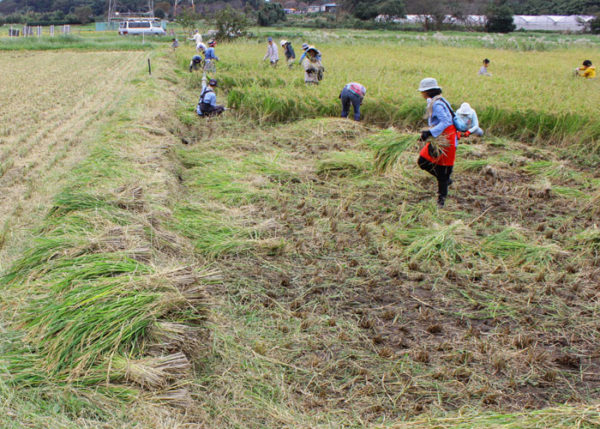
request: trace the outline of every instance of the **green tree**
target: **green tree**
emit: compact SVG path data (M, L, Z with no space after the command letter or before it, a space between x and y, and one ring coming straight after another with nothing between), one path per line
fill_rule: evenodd
M387 0L382 2L378 5L379 13L383 15L386 15L390 17L404 17L406 12L405 11L405 6L403 0Z
M91 18L93 14L92 10L90 6L81 6L79 7L75 7L73 12L76 17L81 24L86 24L91 21Z
M174 20L183 28L185 32L190 32L197 27L201 16L197 14L192 8L182 10Z
M228 7L216 13L215 18L215 25L217 29L217 33L216 38L221 40L226 39L232 39L246 35L246 30L249 25L249 22L245 14L241 11L235 10L228 6Z
M516 27L513 21L513 10L507 5L493 5L488 10L486 15L487 21L485 27L487 32L508 33L514 31Z
M261 7L258 12L257 19L258 25L263 26L269 26L274 24L278 22L285 21L286 17L285 13L280 3L264 3Z

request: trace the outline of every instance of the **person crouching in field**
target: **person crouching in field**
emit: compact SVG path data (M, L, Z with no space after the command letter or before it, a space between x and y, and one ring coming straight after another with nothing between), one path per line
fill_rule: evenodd
M352 82L346 85L345 85L341 92L339 97L341 100L342 105L342 109L341 118L347 118L349 114L350 105L352 105L354 112L354 120L359 122L360 118L360 107L364 98L366 94L366 88L362 85L356 82Z
M463 136L467 137L472 134L481 137L484 135L484 131L480 128L476 111L468 103L464 102L456 112L456 114L464 123L467 127L467 131L463 133Z
M288 64L289 69L290 67L291 69L295 61L296 56L293 48L291 42L290 42L286 40L281 40L280 45L284 49L284 53Z
M478 73L479 75L488 76L492 76L492 74L488 72L488 67L490 63L490 60L486 58L483 60L483 64Z
M580 76L587 78L595 78L596 76L596 71L594 66L592 66L592 62L589 60L585 60L582 65L582 66L575 69L575 75Z
M272 37L268 37L268 43L267 52L263 59L264 62L267 58L268 58L272 67L276 67L279 60L279 56L278 51L276 44L274 44Z
M314 47L309 47L306 52L306 56L304 58L302 64L305 71L305 83L308 85L318 85L322 79L324 70L318 57L318 52Z
M428 143L422 148L418 161L419 167L437 178L438 186L438 199L437 203L440 208L444 206L448 191L448 187L452 182L450 178L455 160L457 143L457 131L453 123L453 118L450 105L442 96L442 90L435 78L426 78L421 81L418 89L427 101L427 112L426 116L430 128L422 132L420 140Z
M206 84L206 75L204 75L202 81L202 90L196 110L196 112L199 116L206 117L220 115L225 109L225 107L221 105L217 105L217 98L214 90L219 86L217 80L211 78Z
M208 47L205 51L205 61L204 72L216 72L216 68L215 61L219 61L219 58L216 56L215 51L216 42L213 40L211 40L208 45Z
M189 66L189 71L191 72L194 70L200 70L202 67L203 58L199 55L194 55L191 60Z

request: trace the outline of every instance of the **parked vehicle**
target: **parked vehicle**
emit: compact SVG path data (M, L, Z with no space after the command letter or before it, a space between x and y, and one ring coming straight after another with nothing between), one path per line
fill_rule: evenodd
M160 22L156 21L130 20L124 21L119 24L119 35L139 35L143 34L148 35L166 35L166 31L160 26Z

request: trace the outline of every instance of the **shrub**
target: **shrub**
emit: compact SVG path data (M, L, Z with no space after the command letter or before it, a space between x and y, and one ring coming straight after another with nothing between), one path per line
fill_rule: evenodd
M233 9L230 6L218 12L215 16L215 24L217 28L217 33L216 38L221 40L226 39L231 39L246 35L246 30L249 24L247 17L244 13Z
M264 3L260 9L258 13L257 19L259 26L269 26L282 21L286 21L286 16L281 4L277 3Z
M485 28L487 32L508 33L514 31L516 27L513 21L513 11L506 5L499 6L491 6L486 16L487 20Z

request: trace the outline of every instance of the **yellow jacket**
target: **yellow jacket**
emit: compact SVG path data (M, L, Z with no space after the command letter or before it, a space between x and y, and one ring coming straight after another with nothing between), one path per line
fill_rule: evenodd
M595 78L596 76L596 71L594 66L590 66L585 69L581 68L578 69L580 76L582 76L586 78Z

